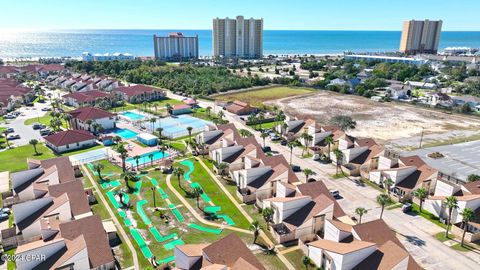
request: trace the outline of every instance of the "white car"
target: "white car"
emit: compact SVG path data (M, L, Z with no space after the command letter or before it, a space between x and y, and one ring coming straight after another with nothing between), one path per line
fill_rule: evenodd
M14 134L16 133L7 135L7 140L12 140L19 139L21 138L19 134Z
M10 209L8 208L2 208L1 210L0 208L0 213L9 214L10 214Z
M334 197L338 197L340 194L341 193L337 190L335 189L331 189L329 190L331 195Z

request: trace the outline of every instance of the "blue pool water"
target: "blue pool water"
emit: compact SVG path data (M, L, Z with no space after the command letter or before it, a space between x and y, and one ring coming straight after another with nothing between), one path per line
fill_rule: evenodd
M142 115L132 111L127 111L122 113L123 116L130 119L131 120L140 120L145 118L146 117Z
M138 163L140 165L142 165L146 163L150 163L151 161L151 159L149 157L150 154L153 154L153 161L155 161L164 157L168 157L168 153L163 153L160 151L154 151L152 152L141 155ZM131 166L136 166L136 160L132 157L126 159L126 164L130 165Z
M129 129L125 129L117 128L119 129L115 129L114 133L123 138L124 139L131 139L135 137L136 137L137 133Z

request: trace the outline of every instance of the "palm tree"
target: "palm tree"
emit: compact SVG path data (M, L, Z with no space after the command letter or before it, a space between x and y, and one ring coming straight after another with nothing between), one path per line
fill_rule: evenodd
M240 129L239 132L240 134L243 138L250 137L253 135L251 132L245 129Z
M117 135L118 136L114 136L112 140L113 140L114 143L118 145L122 140L122 138L121 137Z
M207 106L206 108L206 112L208 116L209 118L210 116L210 115L212 108L211 106Z
M100 179L102 179L101 172L104 168L104 165L100 163L97 163L93 164L93 170L95 170L96 171L99 178Z
M265 118L265 114L262 112L260 112L257 117L259 125L259 130L262 130L262 123Z
M129 184L129 181L131 181L135 180L136 176L136 173L132 171L128 170L126 171L124 171L121 176L123 177L125 182L128 189L131 190L131 188Z
M263 148L267 147L266 146L265 138L266 139L269 135L267 133L263 133L263 131L260 135L260 136L263 140Z
M226 114L222 111L219 111L218 113L218 117L222 120L225 115Z
M148 158L149 158L151 162L151 166L153 167L153 160L154 156L151 152L148 156Z
M368 212L368 210L366 210L366 209L362 207L359 207L355 209L355 213L359 216L359 224L361 224L362 216Z
M328 146L328 159L331 160L331 153L330 155L331 149L331 145L334 143L333 136L329 135L331 136L327 136L325 139L325 142Z
M173 170L173 174L176 176L178 181L179 187L183 189L181 185L181 180L180 182L181 177L184 173L184 170L183 169L179 167L175 167Z
M338 170L342 164L343 162L343 152L341 150L337 149L333 151L335 152L334 153L336 157L336 173L338 176Z
M124 172L126 171L125 160L129 157L128 152L124 147L123 145L119 145L117 149L117 151L120 155L120 157L122 161L122 171Z
M383 182L383 184L386 189L388 195L390 195L390 189L393 184L394 186L394 181L389 177L387 177Z
M253 244L255 244L257 239L258 238L261 227L259 221L255 220L251 223L250 230L254 232L254 235Z
M467 229L468 231L469 222L473 220L475 215L473 210L470 208L466 208L459 214L461 214L463 218L462 217L463 232L462 236L461 245L464 246L464 240Z
M189 135L189 139L190 143L192 143L192 139L191 136L193 128L189 126L186 128Z
M38 156L39 154L36 147L38 143L38 140L34 139L31 139L29 142L29 144L33 146L35 152L35 156L36 155Z
M267 224L271 222L272 222L274 212L273 208L269 207L262 209L262 215L265 220L267 223Z
M139 169L139 162L140 156L137 155L133 157L136 163L136 168L138 172Z
M309 176L312 176L317 174L312 170L308 168L304 168L306 169L303 169L303 173L305 174L306 178L306 183L308 180Z
M294 140L287 143L288 148L289 146L290 152L290 166L292 163L293 149L298 146L299 146L299 142L296 140Z
M163 128L160 127L155 130L158 132L159 136L159 144L162 144L162 136Z
M149 119L150 124L151 122L151 126L152 128L151 129L153 133L154 129L155 131L154 126L157 120L155 117L153 117Z
M448 232L451 221L451 217L453 209L457 209L458 207L458 202L455 196L448 196L443 203L443 204L448 210L448 215L446 227L445 237L448 238Z
M202 189L198 187L194 187L191 192L192 196L196 199L196 202L197 208L203 212L203 209L201 209L199 201L199 199L203 193L203 191Z
M66 113L64 115L63 113L63 118L65 121L68 127L68 129L71 129L71 125L70 121L72 117L71 116L70 114Z
M93 122L91 119L87 119L85 123L88 125L88 131L91 131L91 126Z
M413 195L419 199L420 201L419 208L419 212L422 213L423 202L424 202L428 195L428 193L426 189L422 187L420 188L419 188L413 192Z
M376 199L376 201L381 207L381 211L380 218L381 220L383 215L384 209L384 207L391 201L390 197L386 194L382 193L383 194L378 195Z
M312 263L311 259L307 256L303 256L302 259L302 263L305 267L306 270L308 270L309 267Z
M220 172L220 176L223 176L225 169L228 168L228 164L224 162L220 162L220 163L216 165L218 166L216 166L218 171Z
M254 128L256 127L257 119L255 115L255 113L254 115L253 113L249 115L247 119L247 122L254 126Z
M9 133L7 130L3 130L2 132L5 138L7 146L7 148L10 148L9 141L7 138L7 137Z

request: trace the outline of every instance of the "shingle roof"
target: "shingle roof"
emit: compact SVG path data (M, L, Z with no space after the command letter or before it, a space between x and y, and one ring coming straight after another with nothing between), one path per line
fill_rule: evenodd
M375 246L375 243L368 242L364 241L356 241L356 240L349 243L337 242L329 240L324 239L320 239L313 242L308 243L309 246L317 247L318 248L336 253L341 254L346 254L350 253Z
M116 115L114 114L109 112L101 109L99 108L89 106L87 107L83 107L67 112L69 114L74 118L78 119L82 121L93 120L104 118L108 118L113 117Z
M52 135L50 135L44 138L46 141L57 147L62 146L69 144L73 144L78 142L82 142L90 140L97 138L89 132L81 130L65 130L67 131L62 131Z
M116 91L121 92L130 97L132 96L139 95L146 93L150 93L156 91L163 91L163 90L139 84L140 85L130 86L125 86L117 88L113 91Z
M55 185L49 186L48 189L50 196L54 197L58 197L65 193L68 195L70 202L72 214L75 216L90 212L91 211L85 191L82 182L79 180L75 181L72 181Z
M71 93L63 96L63 98L71 98L77 100L77 102L92 102L100 98L105 98L110 96L110 94L101 91L95 90L90 90L92 91L77 92Z

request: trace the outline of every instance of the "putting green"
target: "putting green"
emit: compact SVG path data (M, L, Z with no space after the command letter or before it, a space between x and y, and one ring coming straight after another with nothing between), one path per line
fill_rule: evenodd
M123 193L123 201L127 206L129 202L129 195L127 193Z
M229 216L224 214L219 214L221 215L216 215L218 219L219 218L224 219L227 223L227 224L231 226L235 225L235 223Z
M158 187L157 188L158 192L160 193L162 198L165 199L169 198L168 197L168 196L164 191L162 188Z
M176 233L172 233L172 234L166 236L162 236L159 231L158 231L156 227L150 227L149 229L152 234L157 241L159 242L163 242L167 240L173 239L178 237Z
M101 183L101 187L104 189L116 187L121 186L121 184L119 180L115 180L113 181L105 182Z
M193 188L200 188L203 192L201 194L202 199L206 202L208 203L212 201L211 200L208 196L203 190L203 189L200 184L196 182L193 182L189 185Z
M163 245L166 250L171 250L171 249L175 248L175 246L179 245L183 245L185 244L183 240L181 239L178 239L174 240L164 245Z
M140 216L145 224L147 225L151 224L151 221L144 211L142 207L144 205L148 203L148 201L146 200L140 200L142 201L138 201L136 206L137 210L137 212Z
M175 260L175 256L173 254L172 256L159 260L157 260L157 263L160 265L171 262Z
M184 160L179 163L189 168L189 170L188 171L184 173L184 178L189 181L191 181L190 175L194 170L194 165L192 161L188 160Z
M138 179L136 183L135 184L135 191L133 192L135 195L139 195L140 193L141 188L142 184L142 179Z
M159 185L157 180L153 178L150 178L150 180L152 184L152 185L157 186Z
M144 256L148 259L150 259L153 255L146 243L140 234L136 229L132 228L130 228L130 232L136 242L139 246Z
M168 206L179 221L182 222L184 221L184 218L178 210L179 209L176 209L175 205L171 204L168 205Z
M191 223L187 225L194 229L196 229L205 232L216 234L221 234L223 230L221 229L213 229L205 227L202 226L197 224Z
M204 208L204 211L208 213L212 213L214 214L220 211L221 211L221 207L219 206L208 206Z

